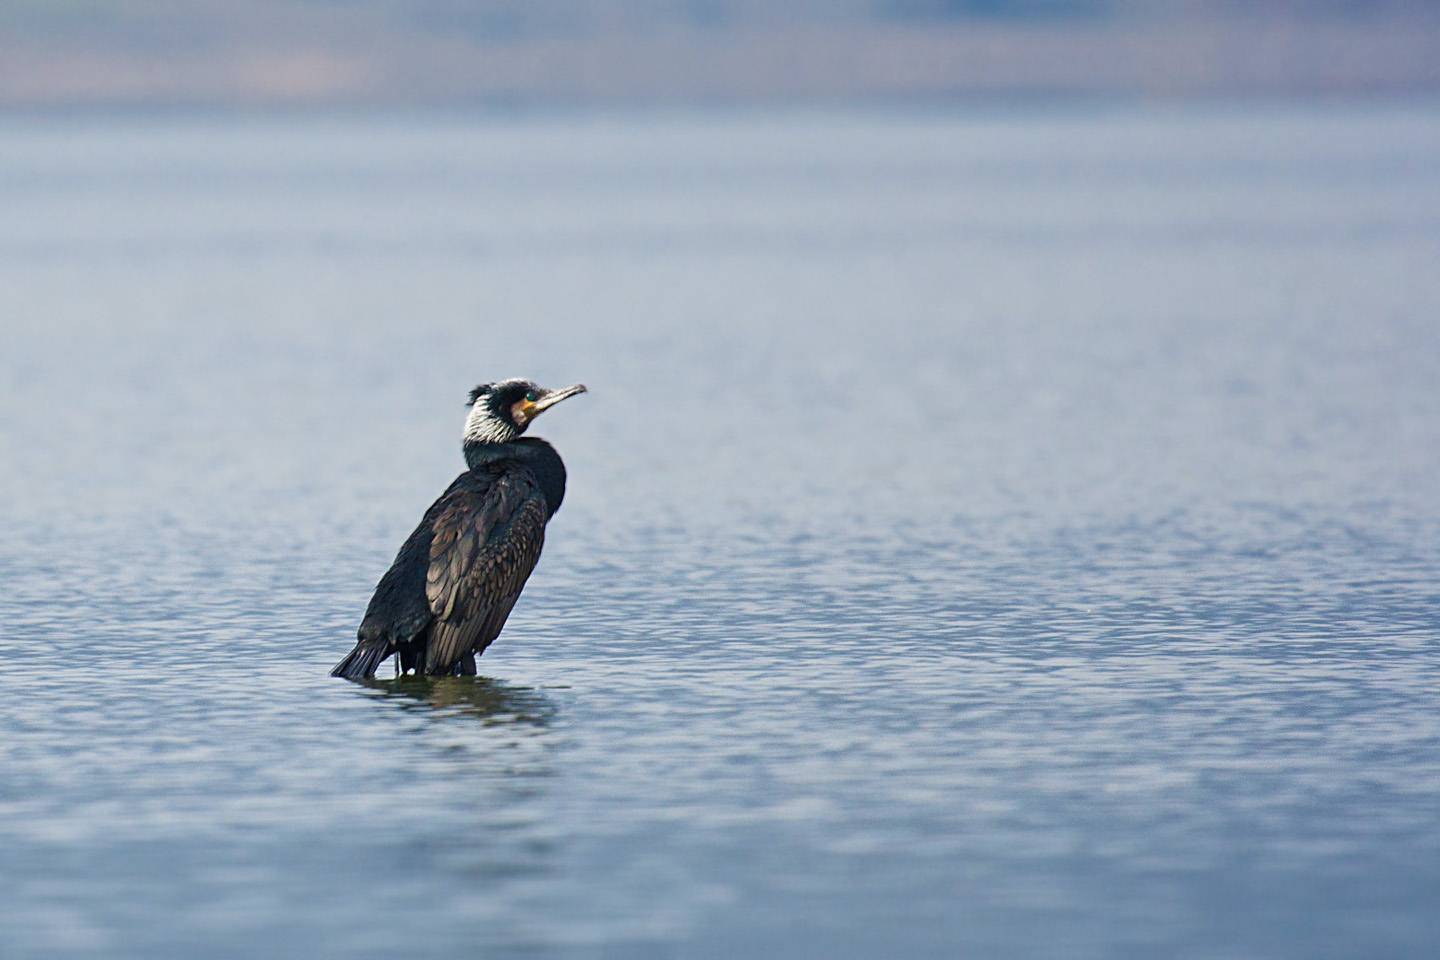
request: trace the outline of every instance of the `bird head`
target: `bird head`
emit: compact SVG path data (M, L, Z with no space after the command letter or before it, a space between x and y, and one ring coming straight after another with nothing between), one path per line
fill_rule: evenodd
M586 391L586 386L579 384L556 390L548 390L528 380L513 379L494 383L481 384L471 391L469 400L471 411L465 424L464 439L466 443L508 443L519 437L540 413L566 398Z

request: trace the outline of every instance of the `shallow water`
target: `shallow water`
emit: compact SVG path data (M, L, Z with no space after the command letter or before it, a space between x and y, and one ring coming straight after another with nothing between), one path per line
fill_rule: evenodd
M1440 942L1440 246L1440 109L1368 107L569 117L7 119L0 137L0 680L0 936L5 956L1044 957L1424 957ZM571 488L528 589L475 680L332 681L376 579L425 507L458 471L464 393L477 381L516 375L592 388L537 423L570 466Z

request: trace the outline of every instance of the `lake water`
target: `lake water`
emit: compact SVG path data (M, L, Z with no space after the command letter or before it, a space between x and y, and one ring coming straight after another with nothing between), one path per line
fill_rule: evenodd
M1434 957L1440 938L1440 106L1363 106L505 116L9 118L0 129L0 953L29 957L1202 958ZM535 425L566 457L571 485L539 566L479 678L348 683L325 674L348 649L373 585L425 508L459 470L465 392L508 375L591 388Z

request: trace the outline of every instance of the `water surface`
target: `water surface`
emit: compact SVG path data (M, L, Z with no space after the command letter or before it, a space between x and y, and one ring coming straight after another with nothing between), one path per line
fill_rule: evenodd
M0 935L6 957L376 956L493 957L1428 957L1440 941L1440 240L1440 113L1432 105L1081 112L315 119L8 119L0 130L0 725ZM517 375L592 388L536 424L566 457L572 484L531 584L475 680L337 682L324 674L348 648L371 589L409 529L458 470L464 394L478 381Z

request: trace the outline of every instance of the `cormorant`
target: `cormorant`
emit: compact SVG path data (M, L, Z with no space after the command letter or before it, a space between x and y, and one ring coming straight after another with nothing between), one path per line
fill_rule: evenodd
M372 677L380 662L397 653L401 672L475 675L475 660L498 635L541 553L546 523L559 509L565 492L566 472L559 454L543 439L520 436L537 415L562 400L587 390L582 383L552 392L525 379L478 385L470 394L471 410L464 428L463 449L468 468L426 512L379 583L359 628L357 646L331 671L331 675L358 679Z

